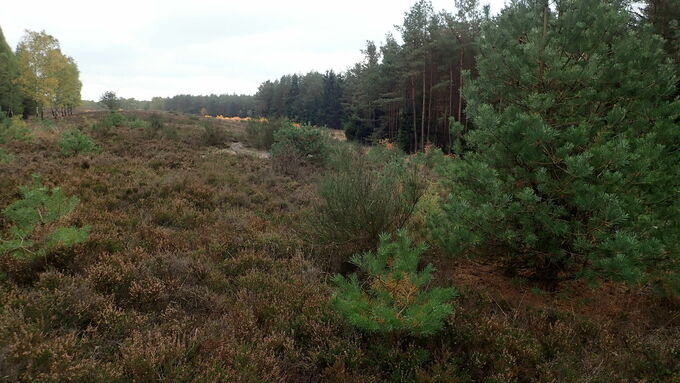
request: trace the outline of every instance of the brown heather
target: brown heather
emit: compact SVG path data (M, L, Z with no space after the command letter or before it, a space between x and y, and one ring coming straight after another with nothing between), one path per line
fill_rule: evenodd
M368 382L391 381L449 382L671 382L680 381L680 313L653 299L651 293L610 283L595 291L576 283L557 293L544 293L520 280L507 279L494 265L444 260L432 249L427 260L438 267L437 283L460 289L455 312L441 333L428 339L395 338L363 335L345 325L329 306L330 289L323 255L300 238L301 224L314 202L318 174L292 178L276 173L267 159L232 155L205 144L200 122L181 115L163 114L165 124L177 127L178 137L151 137L141 129L115 128L107 135L93 135L102 152L66 158L60 156L56 141L60 130L73 126L88 134L88 127L104 115L90 112L60 121L54 131L35 130L34 142L7 145L15 161L0 165L0 208L17 199L19 186L29 183L34 172L42 175L45 185L62 187L67 194L79 196L81 203L69 219L73 224L93 226L88 242L72 248L58 250L30 263L2 257L0 265L0 382ZM215 121L233 142L244 136L244 127L234 121ZM147 119L149 115L139 112L126 115ZM0 230L4 233L9 224L0 218Z

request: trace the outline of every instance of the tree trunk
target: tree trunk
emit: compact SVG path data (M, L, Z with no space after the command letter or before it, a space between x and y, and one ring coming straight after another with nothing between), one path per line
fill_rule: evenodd
M425 132L425 114L426 108L425 110L426 100L426 71L424 66L423 70L422 93L421 124L421 149L425 150L424 149L425 137L424 138Z
M431 65L430 70L430 81L429 94L428 107L427 128L427 141L430 142L430 131L432 115L432 98L433 76L433 70Z
M453 109L453 99L452 101L453 95L453 68L451 63L449 67L450 71L450 78L449 97L449 102L448 109L449 113L452 113Z
M541 45L541 58L539 68L539 78L541 82L543 82L543 78L545 67L545 63L543 55L545 47L546 41L545 41L547 33L548 16L549 4L547 0L544 6L543 31Z
M418 151L417 123L416 108L416 103L415 82L415 75L413 75L412 78L412 98L413 116L413 120L414 142L414 152Z
M464 48L461 43L461 48L459 62L459 96L458 103L457 118L460 123L462 120L462 107L463 103L462 102L463 98L462 94L463 88L463 77L464 53ZM462 43L462 38L461 41Z

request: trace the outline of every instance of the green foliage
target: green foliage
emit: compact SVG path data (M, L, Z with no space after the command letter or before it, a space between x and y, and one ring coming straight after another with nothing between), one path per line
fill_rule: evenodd
M276 167L286 172L290 171L301 165L308 165L323 166L328 159L330 151L330 138L319 129L306 125L302 125L298 127L290 123L286 123L278 130L273 134L274 142L271 148L272 159Z
M52 120L50 119L40 119L39 121L39 125L45 130L50 130L54 128L54 124Z
M453 312L453 307L448 302L457 294L453 288L433 288L427 291L426 287L431 281L434 268L430 263L422 271L418 271L419 262L425 249L425 244L419 244L413 247L405 230L397 233L396 241L392 242L389 235L381 235L380 245L375 255L371 252L354 256L351 261L367 274L367 281L362 284L355 273L346 278L339 274L332 280L337 288L331 300L335 308L347 321L350 325L370 333L386 333L409 334L415 336L426 336L431 335L442 329L444 320Z
M220 125L208 120L202 122L203 132L201 138L205 145L222 145L228 138L226 130Z
M15 116L11 118L6 117L5 113L0 113L0 145L4 145L12 141L30 141L32 138L31 132L25 121L22 120L20 116ZM2 148L0 148L0 163L8 163L13 160L13 156Z
M320 197L308 219L307 226L313 242L320 245L336 247L335 255L343 258L350 254L365 251L376 247L380 233L393 233L405 226L413 214L418 203L426 188L426 183L420 168L414 164L407 163L404 156L395 150L383 152L372 150L368 156L358 151L348 150L332 156L333 169L319 184L318 192Z
M0 148L0 164L4 163L8 163L12 162L14 158L11 154L7 153L4 149Z
M34 103L38 115L43 119L45 108L49 109L55 118L61 115L71 114L74 108L80 104L82 83L79 79L79 72L76 62L70 57L63 54L58 40L44 31L38 32L27 30L17 48L17 56L20 72L17 82L25 96Z
M245 139L248 144L253 147L264 150L270 150L274 142L274 136L276 132L284 126L290 126L290 121L283 119L273 119L271 120L252 120L248 121L245 131L246 133Z
M0 254L9 255L18 259L28 259L43 256L50 250L60 247L69 247L85 241L88 237L89 228L68 227L58 226L58 223L71 213L79 202L77 197L67 197L60 188L50 189L42 185L38 176L34 176L34 185L20 187L21 198L8 206L2 211L4 218L12 224L8 231L7 239L0 239Z
M15 116L11 118L4 117L4 115L1 115L0 122L0 144L5 144L11 141L28 141L32 140L32 136L31 131L25 121L19 116Z
M120 127L126 125L127 121L124 115L116 111L112 111L107 113L103 119L99 122L92 125L92 130L96 132L100 132L104 134L108 134L112 128L116 127Z
M153 136L157 136L162 135L168 138L176 138L177 134L176 126L166 125L164 119L161 115L157 113L153 113L149 119L149 123L145 127L149 135Z
M132 129L147 129L147 128L149 124L148 122L142 119L137 118L133 118L133 119L128 120L128 127Z
M7 113L10 115L20 115L23 111L23 94L17 83L17 80L20 74L19 63L14 53L6 41L2 31L0 28L0 115Z
M108 110L113 111L117 110L120 106L120 100L117 96L115 92L111 91L106 91L100 98L99 103L107 108Z
M680 141L680 131L675 120L680 114L680 101L671 99L675 81L672 65L666 59L662 41L646 28L630 29L630 15L620 6L594 0L574 0L562 4L558 16L539 3L519 1L508 8L485 29L478 66L479 78L466 82L467 112L476 128L463 137L474 150L461 160L451 160L440 169L450 193L442 214L430 221L432 236L451 254L466 255L494 245L510 268L530 267L536 278L552 281L579 276L594 278L599 275L636 284L666 270L678 271L679 207L676 196L680 187L680 153L671 143Z
M63 132L59 138L58 143L62 155L67 156L73 156L82 153L97 153L101 150L90 137L84 134L77 129L72 128Z

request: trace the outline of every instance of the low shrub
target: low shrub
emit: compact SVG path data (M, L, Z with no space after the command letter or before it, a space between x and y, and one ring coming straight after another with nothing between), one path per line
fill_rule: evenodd
M31 132L26 123L20 116L15 116L11 118L7 117L4 113L0 113L0 146L14 140L21 141L29 141L32 139ZM9 153L7 153L4 149L0 148L0 163L8 163L12 161L14 157Z
M248 121L245 131L246 133L245 140L250 146L264 150L270 150L274 142L274 134L283 126L287 126L291 125L289 121L284 119L277 119L273 120L252 120Z
M157 113L153 113L150 117L148 123L145 127L150 135L155 137L161 135L168 138L175 138L177 135L177 131L176 126L166 125L164 119L161 115Z
M88 237L89 227L67 227L57 224L72 212L79 202L78 197L67 197L60 188L50 189L42 185L39 177L35 175L33 185L20 188L21 198L8 206L2 212L4 218L12 224L7 233L7 239L0 240L0 254L9 255L18 259L30 259L43 256L50 250L59 247L68 247L85 241Z
M361 152L351 151L341 154L345 159L333 159L335 168L321 181L318 188L319 198L306 222L306 230L310 242L318 245L334 247L337 259L331 259L330 264L335 265L351 254L361 252L375 248L381 233L393 233L405 226L415 212L416 207L427 187L427 183L419 166L413 163L406 162L403 156L393 158L385 162L374 162Z
M3 113L0 119L0 144L4 144L14 140L19 141L30 141L32 138L31 131L28 127L27 123L19 116L15 116L11 118L5 117Z
M396 241L391 242L389 234L381 235L379 248L375 254L370 252L352 257L352 262L367 274L367 282L361 283L355 273L346 278L339 274L332 280L337 288L331 300L335 308L346 320L352 326L369 333L391 333L404 335L421 336L431 335L442 329L444 320L453 312L453 307L448 302L457 294L453 288L441 288L425 289L432 279L433 267L430 263L421 271L417 270L422 255L426 248L424 244L419 244L413 247L407 234L404 230L397 232Z
M14 157L14 156L9 153L7 153L4 149L0 148L0 164L5 163L9 163L13 161Z
M128 121L128 127L132 129L146 129L148 125L148 122L144 120L137 118L135 118Z
M73 156L82 153L96 153L101 150L90 137L84 134L75 128L71 128L63 132L59 138L58 143L62 155L67 156Z
M287 124L273 134L274 142L271 147L271 152L274 166L285 173L289 174L301 166L307 165L318 166L323 166L328 160L331 149L330 138L319 129L311 126L305 125L298 127L291 124Z
M46 130L51 130L54 128L54 124L52 120L48 119L40 119L39 121L40 127Z
M100 132L104 134L110 133L110 129L116 127L120 127L125 125L127 121L124 115L115 111L113 111L105 115L105 116L101 121L92 125L92 130L96 132Z
M205 145L220 145L224 143L228 138L226 130L220 125L216 124L212 121L204 121L202 124L203 130L202 137L201 135L202 140Z

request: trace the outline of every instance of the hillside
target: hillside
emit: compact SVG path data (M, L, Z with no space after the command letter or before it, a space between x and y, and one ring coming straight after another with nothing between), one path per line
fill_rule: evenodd
M15 159L0 165L0 209L19 199L18 188L31 183L31 174L39 174L45 186L61 187L67 196L77 196L81 202L63 223L91 227L88 240L73 247L58 248L31 262L0 256L0 382L102 381L171 382L345 382L410 381L435 382L553 382L620 381L673 382L680 378L680 311L647 290L607 281L594 290L581 281L567 281L555 292L518 275L506 276L502 268L489 260L448 259L433 246L424 257L436 266L435 285L457 288L453 314L445 320L443 331L435 338L394 337L363 333L347 325L331 307L332 277L338 270L329 265L329 250L309 242L304 223L318 198L317 183L328 172L322 168L305 168L298 172L282 172L258 149L248 148L245 123L212 120L224 133L220 142L205 143L201 117L163 113L164 129L172 128L175 133L150 135L145 128L115 127L108 132L92 132L90 127L105 117L105 112L91 112L64 118L49 126L29 122L32 141L13 141L5 146ZM102 152L65 157L59 153L58 138L67 127L74 127L92 137ZM128 121L149 121L151 113L125 112ZM0 218L0 233L7 233L11 222Z

